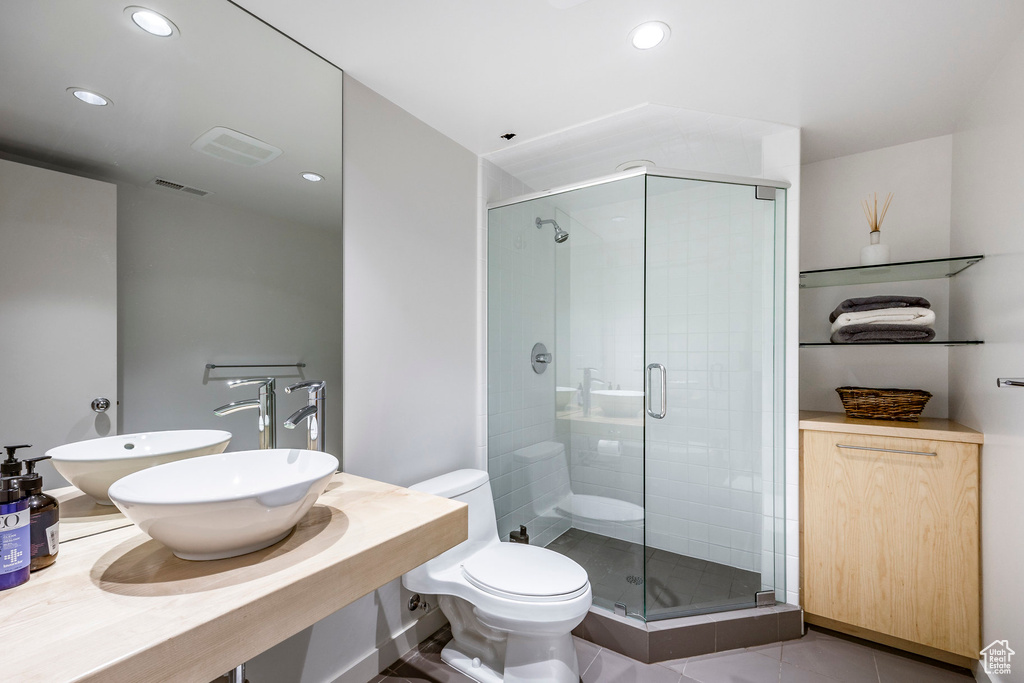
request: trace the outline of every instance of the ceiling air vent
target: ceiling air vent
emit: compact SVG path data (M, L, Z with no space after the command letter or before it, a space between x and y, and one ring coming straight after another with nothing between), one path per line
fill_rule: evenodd
M206 196L211 193L210 192L197 188L184 185L160 178L155 178L152 183L152 184L163 188L182 192L201 197Z
M237 165L248 166L258 166L268 163L282 154L282 150L269 144L240 132L223 127L215 127L205 133L192 143L191 148L197 151Z

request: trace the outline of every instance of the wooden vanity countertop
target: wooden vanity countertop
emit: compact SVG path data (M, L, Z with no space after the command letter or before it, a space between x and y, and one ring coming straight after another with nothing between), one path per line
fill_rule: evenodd
M468 538L467 506L461 503L340 472L290 536L265 550L223 560L192 562L175 558L168 549L131 526L103 530L62 545L56 564L33 574L27 584L0 593L0 640L3 644L3 681L53 683L76 681L128 683L164 681L206 683ZM114 513L100 509L98 517Z
M983 433L947 419L921 417L918 422L911 422L849 418L843 413L808 411L800 411L799 420L799 429L804 430L873 435L898 438L906 438L979 444L983 444L984 439Z

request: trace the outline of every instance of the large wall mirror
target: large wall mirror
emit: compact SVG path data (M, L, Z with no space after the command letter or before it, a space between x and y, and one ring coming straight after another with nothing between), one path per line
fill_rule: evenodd
M28 458L62 443L118 433L187 428L219 428L233 432L230 450L257 448L257 415L253 410L216 418L214 407L255 396L255 388L228 389L225 379L266 375L278 377L278 422L305 403L305 393L285 395L282 386L300 379L324 379L329 384L325 425L327 450L341 457L342 245L342 72L227 0L142 2L171 22L170 35L152 35L137 24L129 2L106 0L11 0L0 7L0 299L0 442L35 444ZM305 446L304 429L284 430L278 423L278 442L283 447ZM283 364L268 369L207 369L206 365ZM115 404L105 413L93 412L91 401L103 395ZM64 483L51 468L42 468L48 489Z

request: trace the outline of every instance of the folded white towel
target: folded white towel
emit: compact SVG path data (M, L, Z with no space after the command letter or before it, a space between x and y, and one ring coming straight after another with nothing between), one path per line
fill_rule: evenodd
M901 324L919 326L932 326L936 320L935 313L931 309L918 307L907 307L905 308L894 308L844 313L837 318L831 327L832 333L846 325L860 324Z

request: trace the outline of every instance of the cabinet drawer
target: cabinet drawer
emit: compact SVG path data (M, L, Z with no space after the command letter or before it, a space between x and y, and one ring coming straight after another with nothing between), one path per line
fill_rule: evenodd
M979 449L975 444L804 430L801 441L803 550L803 607L809 613L965 657L978 658L980 645L979 586Z

